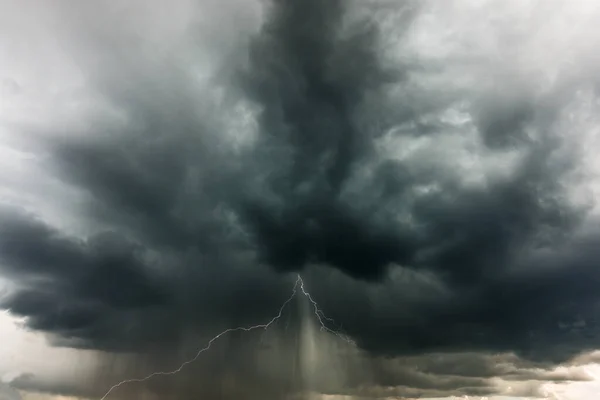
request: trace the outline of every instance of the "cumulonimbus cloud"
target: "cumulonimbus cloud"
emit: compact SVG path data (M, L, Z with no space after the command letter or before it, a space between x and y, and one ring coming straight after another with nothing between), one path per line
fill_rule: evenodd
M22 136L9 144L34 155L36 165L20 182L18 172L3 174L8 196L0 214L0 255L2 270L15 284L1 306L27 319L29 327L54 334L58 344L96 349L133 350L179 340L183 328L212 332L227 325L267 319L288 294L289 282L281 273L300 270L323 307L367 351L377 355L412 355L440 351L509 351L536 362L562 362L597 345L597 272L593 266L598 246L593 208L581 198L582 189L594 189L586 149L595 121L597 86L589 45L559 46L578 68L565 67L541 48L552 39L540 20L509 2L505 9L490 2L481 10L455 0L453 9L424 2L358 4L350 1L278 0L266 5L238 4L250 17L236 10L182 2L170 19L161 15L159 4L144 5L145 14L104 6L55 7L47 13L63 50L79 71L82 87L43 107L65 117L5 124ZM72 204L40 194L22 180L50 182L73 193ZM83 231L61 226L38 205L51 203L86 227ZM11 102L28 97L27 83L9 84ZM81 97L91 104L89 112L78 114L70 102ZM237 26L228 30L206 18L213 13ZM500 22L483 27L474 17L495 14ZM560 24L561 16L545 10L547 24ZM25 192L37 201L15 205ZM137 18L127 25L120 23L133 14Z

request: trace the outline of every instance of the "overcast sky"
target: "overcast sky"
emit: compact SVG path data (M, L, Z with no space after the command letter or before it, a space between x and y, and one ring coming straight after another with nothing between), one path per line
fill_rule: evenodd
M36 1L0 0L0 396L0 400L101 399L116 382L176 369L224 329L265 324L280 314L268 330L238 331L223 336L178 374L123 385L109 393L108 399L296 399L339 400L453 398L508 400L534 398L589 400L600 391L600 270L596 267L600 254L600 161L595 159L600 140L600 3L586 0L199 0ZM315 314L310 301L298 288L297 274L323 312ZM281 309L295 289L297 296Z

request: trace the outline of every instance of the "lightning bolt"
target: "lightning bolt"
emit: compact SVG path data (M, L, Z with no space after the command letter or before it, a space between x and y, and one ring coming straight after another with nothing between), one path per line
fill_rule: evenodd
M300 288L302 292L308 299L311 303L313 307L314 312L321 326L321 331L325 331L335 335L348 343L355 345L354 341L345 335L342 334L327 327L323 320L325 320L335 324L334 320L325 316L322 310L320 310L317 303L305 289L303 280L301 278L299 274L295 285L300 284ZM296 291L296 285L293 290ZM295 295L294 291L293 297Z
M223 336L229 333L239 331L247 332L262 329L266 330L273 324L280 319L286 306L297 296L298 288L305 297L310 301L315 315L321 326L321 330L335 335L339 338L351 344L356 344L349 337L327 327L324 321L335 323L333 319L327 317L319 307L317 303L305 288L304 283L300 275L298 274L290 296L282 305L279 310L278 314L266 323L247 327L238 327L226 329L209 340L206 346L200 349L193 358L185 361L175 370L154 372L142 378L135 378L124 380L114 385L102 396L100 400L104 400L115 390L124 385L131 383L139 383L147 381L158 376L165 376L174 375L182 371L184 367L196 361L202 354L210 349L213 343Z

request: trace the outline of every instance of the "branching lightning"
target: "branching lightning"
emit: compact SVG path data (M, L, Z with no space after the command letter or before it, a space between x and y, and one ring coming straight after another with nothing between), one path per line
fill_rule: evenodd
M301 291L308 299L311 303L313 307L314 312L321 326L321 330L331 333L335 335L341 339L351 344L355 344L355 342L345 335L342 334L327 327L323 320L325 320L334 323L336 322L334 320L325 316L322 310L320 310L317 303L305 289L303 280L301 278L299 274L296 282L296 286L294 288L294 296L296 291L296 287L299 283Z
M114 385L102 396L100 400L104 400L115 390L120 387L129 383L137 383L144 382L158 376L163 376L174 375L182 371L183 368L197 360L201 354L210 349L213 343L226 334L237 331L242 331L247 332L259 329L267 329L278 320L282 317L283 312L287 305L294 299L297 294L299 288L303 295L307 297L311 304L315 314L321 326L321 330L328 332L351 344L356 344L350 338L326 326L324 320L329 322L336 323L332 319L327 317L319 307L317 303L306 290L302 278L298 275L289 298L282 304L277 315L271 319L268 323L256 325L248 327L238 327L226 329L209 340L206 346L197 351L194 357L182 363L177 369L169 371L161 371L152 373L142 378L135 378L124 380Z

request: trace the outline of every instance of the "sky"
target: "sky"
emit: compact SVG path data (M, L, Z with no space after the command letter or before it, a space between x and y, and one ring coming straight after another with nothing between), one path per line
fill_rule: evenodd
M420 399L522 400L527 399L590 400L600 392L600 273L596 261L600 255L600 165L595 156L600 140L600 3L584 0L171 0L66 1L0 0L0 400L252 399L327 400ZM210 340L226 329L268 325L268 329L239 329ZM159 371L179 371L122 385Z

